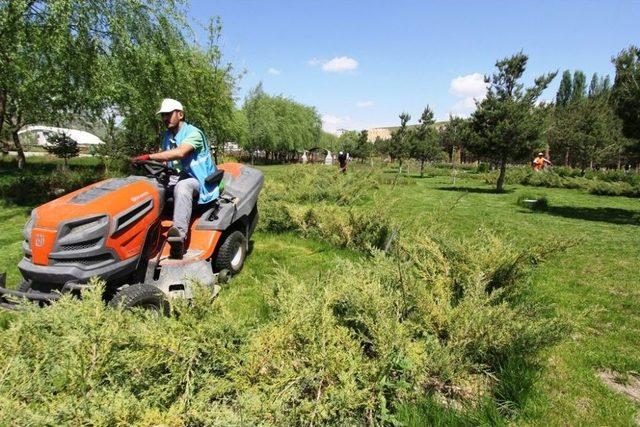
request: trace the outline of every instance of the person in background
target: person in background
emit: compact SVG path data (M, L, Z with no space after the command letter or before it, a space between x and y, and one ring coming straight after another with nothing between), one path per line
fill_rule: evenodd
M346 173L347 167L347 154L346 154L342 151L340 151L338 155L339 168L340 172L345 173Z
M552 165L552 162L547 159L544 157L544 153L540 152L539 152L536 158L534 158L533 162L532 162L534 170L539 171L543 170L546 166L547 165Z

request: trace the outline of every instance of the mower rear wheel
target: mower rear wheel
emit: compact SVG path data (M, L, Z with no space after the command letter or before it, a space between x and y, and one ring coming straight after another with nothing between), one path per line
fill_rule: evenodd
M126 309L136 307L155 311L164 316L168 316L170 312L170 306L163 292L155 286L144 284L136 284L118 290L113 298L108 304L113 308L121 308Z
M243 233L237 230L228 235L227 235L220 248L214 262L214 267L216 271L220 271L227 269L231 275L239 273L243 266L247 251L247 240Z

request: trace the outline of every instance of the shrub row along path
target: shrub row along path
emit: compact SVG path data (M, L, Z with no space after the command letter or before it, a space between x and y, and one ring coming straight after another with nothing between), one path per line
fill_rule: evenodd
M555 255L536 270L530 285L536 296L544 298L571 326L571 333L562 342L545 353L544 367L536 382L534 392L516 418L517 424L553 424L632 425L638 417L638 406L626 395L615 390L602 380L604 373L623 382L640 369L637 345L640 340L640 280L637 273L640 256L640 207L637 200L620 197L594 196L580 190L528 188L510 185L508 193L494 195L490 186L470 175L457 178L455 187L448 176L406 180L394 188L386 184L376 191L388 200L395 220L402 222L419 219L432 212L459 237L482 227L490 228L524 247L539 239L553 238L577 241L566 252ZM353 252L334 248L322 243L288 234L280 235L260 232L255 235L255 245L244 270L219 297L241 317L266 317L265 306L260 288L262 279L280 267L287 267L292 273L314 278L320 271L331 269L337 257L358 257ZM0 215L0 271L8 271L8 282L15 285L20 278L16 266L21 256L21 230L28 217L30 207L12 205L2 200ZM523 194L547 197L550 208L545 212L532 212L516 205L516 199ZM287 166L262 167L268 179L283 173Z

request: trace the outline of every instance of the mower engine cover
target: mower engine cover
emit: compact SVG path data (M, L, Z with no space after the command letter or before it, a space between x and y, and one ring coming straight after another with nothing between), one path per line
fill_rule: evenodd
M122 277L135 270L144 247L148 229L158 220L163 208L165 190L153 179L133 176L125 178L110 179L96 183L47 203L33 210L31 218L25 226L23 248L24 256L18 266L25 279L59 285L72 281L85 281L96 275L106 279Z

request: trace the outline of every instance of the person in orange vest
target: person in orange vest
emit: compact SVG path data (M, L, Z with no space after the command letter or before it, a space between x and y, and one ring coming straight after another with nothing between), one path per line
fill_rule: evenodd
M533 166L534 170L539 171L544 169L547 164L552 166L552 162L545 158L543 153L539 152L537 156L533 161Z

